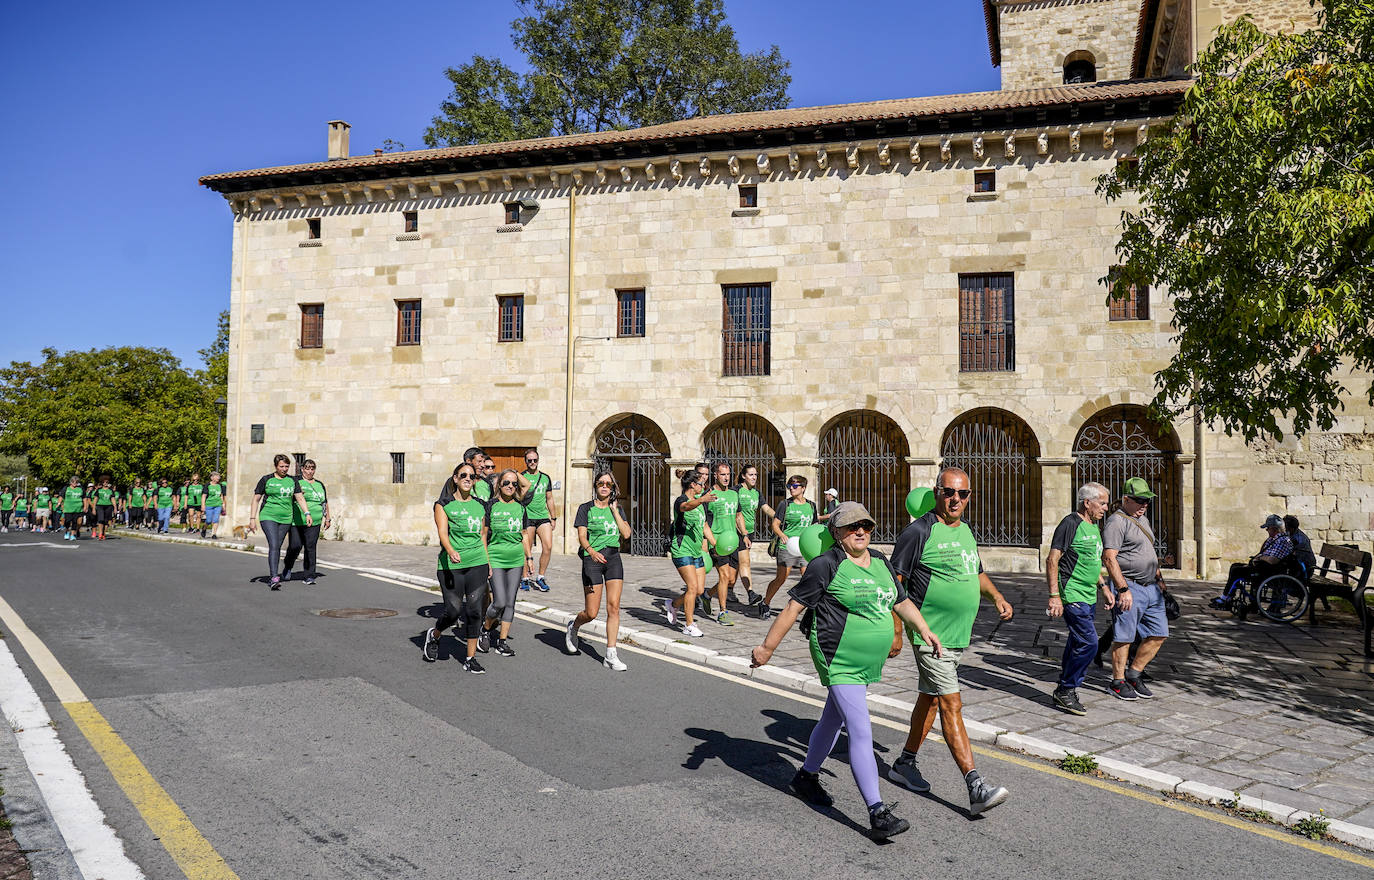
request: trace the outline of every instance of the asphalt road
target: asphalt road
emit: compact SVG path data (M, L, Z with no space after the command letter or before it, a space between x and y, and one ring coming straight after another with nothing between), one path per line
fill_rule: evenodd
M487 654L485 677L461 672L458 641L446 636L436 665L420 661L418 635L438 609L433 595L340 569L311 587L294 582L275 594L253 579L266 570L261 556L124 539L60 549L53 536L0 534L0 591L179 806L240 878L619 877L857 877L1098 878L1124 874L1162 878L1293 876L1368 877L1371 869L1299 845L1297 836L1275 839L1143 799L988 755L978 760L985 775L1013 791L1004 807L971 820L963 781L940 743L926 746L923 765L935 791L923 798L884 782L884 795L914 827L884 846L865 837L866 815L839 748L827 765L836 810L815 811L785 791L819 709L810 703L625 649L627 674L604 670L592 639L577 658L561 654L561 631L517 620L514 659ZM58 723L58 731L130 854L151 879L184 877L16 641L7 641ZM395 617L361 620L322 618L320 609L391 608ZM877 726L880 760L896 758L904 734Z

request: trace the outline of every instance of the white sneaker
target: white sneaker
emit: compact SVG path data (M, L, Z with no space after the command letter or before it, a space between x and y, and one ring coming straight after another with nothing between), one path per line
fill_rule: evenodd
M613 647L608 647L605 653L605 658L603 662L606 667L614 671L627 671L627 666L618 657L617 649Z
M695 623L684 625L682 629L683 634L696 638L701 638L704 634Z
M569 621L565 630L565 649L567 654L579 654L580 650L578 645L576 624L575 619Z
M670 626L675 626L677 622L677 614L674 605L674 600L670 598L663 599L663 608L665 616Z

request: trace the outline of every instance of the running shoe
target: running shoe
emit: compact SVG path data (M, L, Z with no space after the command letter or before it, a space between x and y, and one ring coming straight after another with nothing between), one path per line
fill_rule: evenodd
M746 605L755 605L761 601L763 597L750 590L746 590Z
M700 638L704 636L703 631L693 623L691 624L685 624L682 628L683 634L695 638Z
M466 659L463 665L464 671L474 674L485 674L486 671L475 656Z
M619 659L617 649L613 647L608 647L605 653L605 657L603 663L606 667L614 671L626 671L628 666Z
M715 621L720 625L725 626L734 626L736 623L732 615L727 611L722 611L715 617Z
M1127 678L1126 681L1127 685L1135 692L1138 697L1145 699L1150 699L1154 696L1151 690L1147 687L1139 676Z
M1134 701L1139 699L1137 692L1123 679L1111 681L1108 689L1113 695L1119 699L1127 701Z
M677 615L673 598L665 598L663 601L663 608L664 614L670 626L675 626L677 623Z
M569 620L565 630L565 650L567 654L574 655L580 653L578 642L575 620Z
M502 656L511 657L515 655L515 651L509 645L507 639L499 639L493 649L494 652Z
M765 600L761 599L755 604L756 614L761 619L767 619L773 616L774 612Z
M270 590L276 591L280 589L281 582L282 580L280 576L272 576L270 583Z
M980 777L976 777L969 785L970 799L970 814L977 816L1003 803L1010 794L1005 787L991 785Z
M712 604L710 598L703 593L698 599L698 613L703 616L709 618L713 616L712 609Z
M425 631L423 638L422 651L422 658L428 662L435 662L438 658L438 648L439 640L437 632L432 628Z
M545 579L545 577L541 575L535 581L535 586L542 592L547 592L550 590L550 586Z
M490 648L491 631L485 628L481 630L477 639L477 650L482 653L487 653Z
M871 835L874 839L885 840L910 829L910 822L894 815L892 811L895 804L888 804L880 802L869 809Z
M833 807L834 800L821 784L818 774L799 769L790 783L790 787L795 794L803 800L815 806L826 807Z
M316 579L313 577L306 577L304 580L304 584L308 585L312 585L316 584Z
M1083 716L1087 714L1076 693L1076 689L1068 688L1056 688L1052 694L1052 703L1056 707L1074 715Z
M930 784L922 775L915 757L909 757L902 755L891 766L887 775L890 780L914 792L925 793L930 791Z
M521 578L519 588L522 591L530 591L532 583L531 579L527 578Z

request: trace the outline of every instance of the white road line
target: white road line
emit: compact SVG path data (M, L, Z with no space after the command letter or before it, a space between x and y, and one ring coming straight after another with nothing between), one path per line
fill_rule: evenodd
M34 541L36 542L0 543L0 548L19 547L42 546L67 550L79 549L76 545L71 543L61 544L54 542L46 542Z

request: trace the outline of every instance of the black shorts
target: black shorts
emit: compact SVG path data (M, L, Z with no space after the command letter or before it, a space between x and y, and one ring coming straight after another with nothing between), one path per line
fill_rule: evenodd
M524 523L524 528L533 528L537 529L538 527L546 524L550 524L552 520L548 518L532 519L526 517Z
M82 524L83 512L69 512L63 514L63 518L64 526L68 529L79 529Z
M713 552L710 554L714 566L717 567L727 566L738 569L739 565L739 559L738 550L726 555L719 555Z
M128 510L130 524L140 524L143 520L144 509L142 507L134 508L130 507Z
M96 523L100 525L108 524L113 518L113 513L114 509L112 505L97 505L95 509Z
M624 580L623 565L619 549L614 547L610 547L600 551L607 561L603 564L598 562L589 555L582 555L582 580L584 588L589 588L612 579Z

